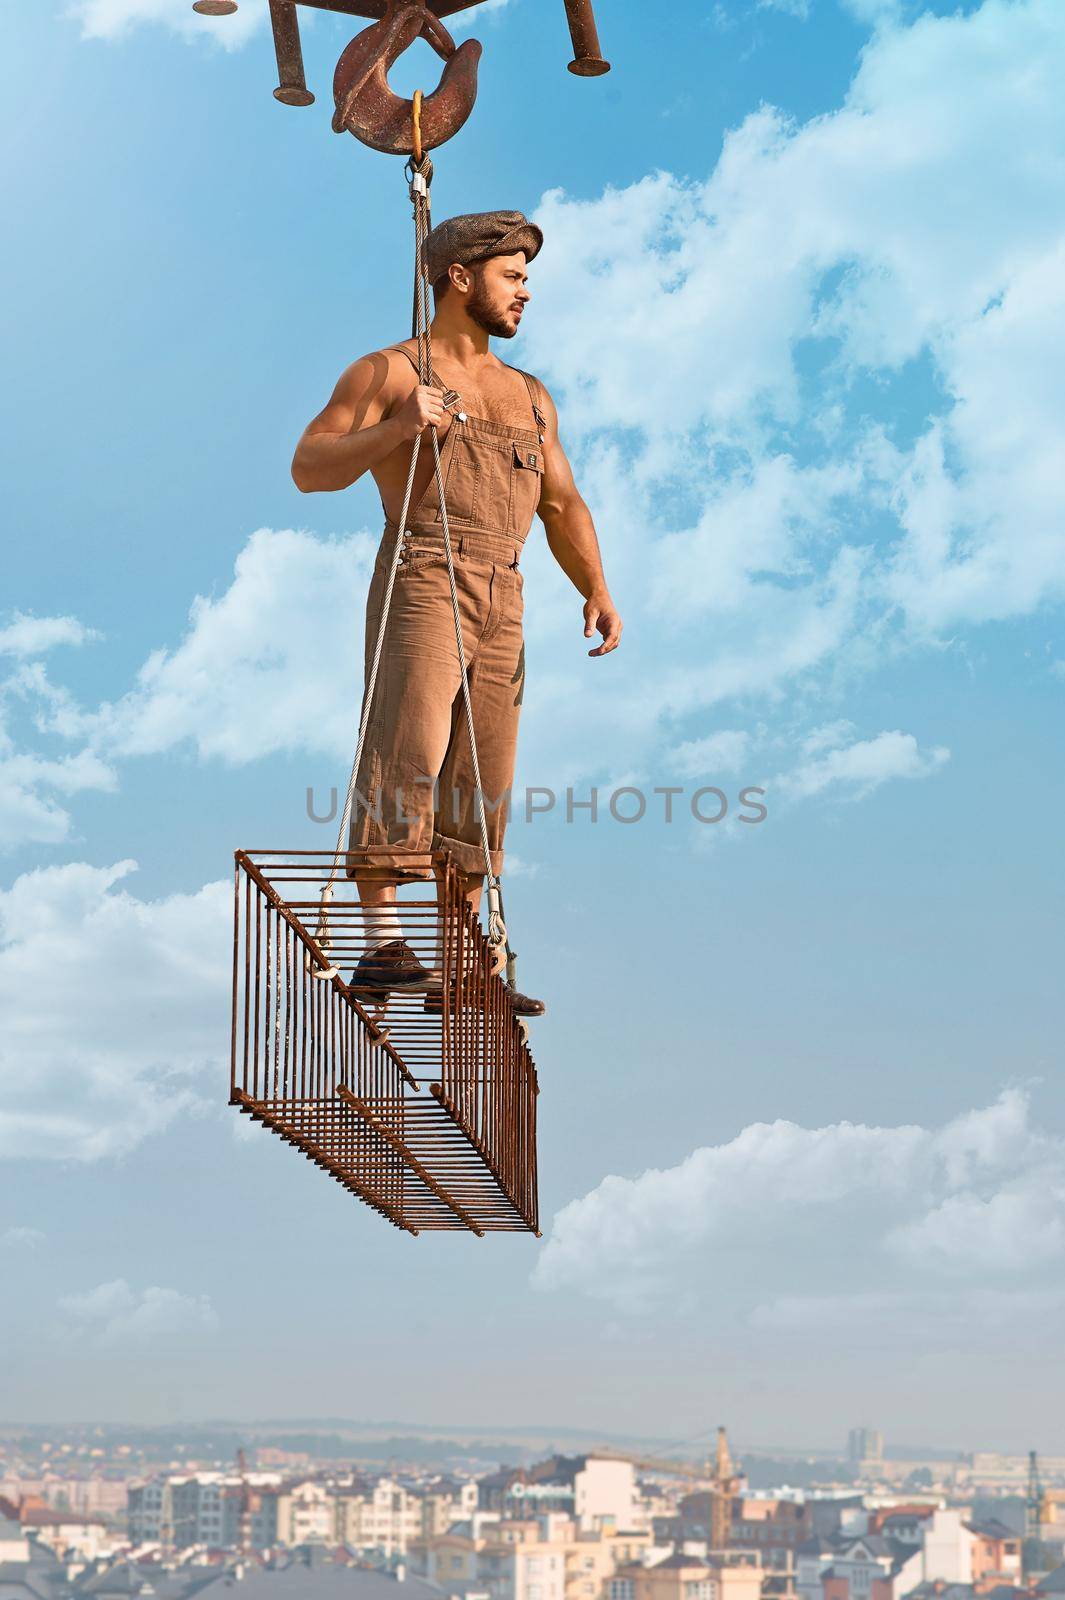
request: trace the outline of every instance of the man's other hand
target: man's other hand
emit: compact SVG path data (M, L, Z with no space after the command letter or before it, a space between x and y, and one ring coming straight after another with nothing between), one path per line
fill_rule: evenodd
M583 609L585 622L584 635L590 638L597 629L601 633L603 642L588 652L589 656L601 656L615 649L620 641L623 625L620 617L608 596L600 597L592 596L586 601Z
M445 415L442 391L432 386L418 384L395 414L405 439L413 440L429 425L440 425Z

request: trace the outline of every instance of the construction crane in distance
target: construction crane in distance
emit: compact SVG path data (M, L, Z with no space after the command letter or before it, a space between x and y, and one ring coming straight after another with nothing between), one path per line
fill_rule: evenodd
M741 1475L735 1472L728 1443L726 1427L722 1426L717 1429L715 1454L702 1464L641 1455L612 1448L588 1453L628 1461L638 1469L663 1475L689 1479L707 1487L710 1499L709 1540L711 1549L717 1551L727 1549L731 1538L732 1499L740 1491Z
M238 1538L238 1551L242 1559L246 1559L250 1556L252 1547L252 1513L259 1508L258 1497L253 1494L248 1479L246 1453L242 1446L237 1453L237 1462L239 1483L238 1500L239 1533Z
M1031 1539L1040 1539L1043 1525L1048 1519L1047 1513L1048 1509L1047 1499L1040 1477L1037 1452L1033 1449L1029 1454L1029 1459L1025 1508L1025 1537Z

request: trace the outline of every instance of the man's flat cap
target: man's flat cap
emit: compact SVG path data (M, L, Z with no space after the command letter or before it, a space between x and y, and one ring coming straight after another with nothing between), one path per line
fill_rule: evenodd
M519 211L494 211L483 213L465 214L447 219L431 230L424 244L429 282L434 282L445 273L452 263L467 265L497 256L524 251L529 262L535 257L543 243L542 231Z

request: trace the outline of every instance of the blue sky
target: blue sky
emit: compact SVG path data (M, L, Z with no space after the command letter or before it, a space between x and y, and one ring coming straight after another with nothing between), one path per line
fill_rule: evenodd
M205 24L179 0L76 0L18 9L0 155L16 235L3 260L7 529L0 635L0 1129L1 1415L18 1418L333 1415L489 1423L538 1417L669 1438L726 1419L740 1443L829 1444L866 1418L902 1441L1065 1450L1052 1428L1065 1308L1065 1122L1060 1084L1063 478L1061 463L1065 14L1053 0L919 6L887 0L683 0L660 30L634 0L600 0L608 78L572 79L562 7L515 0L470 19L486 47L476 114L438 159L435 214L518 205L544 226L529 318L511 355L551 387L628 631L614 657L588 661L577 598L534 529L525 560L529 667L518 786L720 786L734 803L726 822L514 820L506 903L526 986L550 1002L538 1031L544 1240L403 1239L225 1107L227 880L235 845L325 846L303 797L344 781L355 732L363 598L380 526L372 488L303 498L287 476L293 442L348 360L405 333L410 216L399 164L329 132L329 78L349 25L321 14L304 28L311 111L280 108L260 7ZM737 824L734 799L746 783L767 789L765 823ZM393 75L406 92L436 69L422 51Z

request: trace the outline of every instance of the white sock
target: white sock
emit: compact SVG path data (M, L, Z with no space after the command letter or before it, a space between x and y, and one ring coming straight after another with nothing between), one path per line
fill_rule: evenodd
M364 907L363 914L366 939L366 948L370 951L375 951L385 944L403 937L403 931L395 903Z

